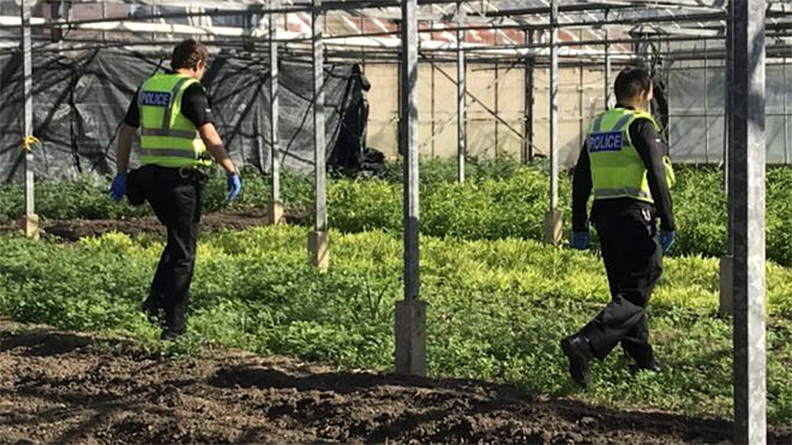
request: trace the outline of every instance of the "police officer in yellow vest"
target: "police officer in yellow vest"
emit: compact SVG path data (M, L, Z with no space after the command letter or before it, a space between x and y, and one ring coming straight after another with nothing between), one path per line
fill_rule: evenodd
M229 198L234 199L241 190L241 181L236 168L226 151L212 120L209 98L200 81L206 69L208 51L202 43L189 39L178 44L173 51L171 61L172 71L156 74L145 82L130 105L119 134L116 157L117 175L111 187L110 194L117 203L125 194L134 202L132 190L139 190L142 197L148 201L157 217L167 227L167 243L160 260L143 309L152 319L160 319L163 325L162 340L173 340L185 331L189 290L192 279L202 202L201 195L206 175L205 170L214 158L226 172ZM141 126L140 151L141 168L128 174L129 160L134 134Z
M596 317L578 332L563 339L560 344L569 361L569 372L574 381L585 388L589 381L589 362L592 357L603 360L619 342L626 355L635 361L630 366L632 373L644 370L661 371L666 367L655 359L649 336L646 309L652 291L662 273L662 255L669 250L674 240L675 228L669 187L673 181L673 174L658 135L660 129L648 111L653 96L652 81L648 70L628 67L618 75L614 85L618 103L615 108L597 116L590 124L586 141L575 169L573 185L573 222L572 247L581 250L587 247L589 240L587 205L592 189L594 198L590 217L597 231L608 278L612 300ZM659 235L656 226L657 217L661 222Z

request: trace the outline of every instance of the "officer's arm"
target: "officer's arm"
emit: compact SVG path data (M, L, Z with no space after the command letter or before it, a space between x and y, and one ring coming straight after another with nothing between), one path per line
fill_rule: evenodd
M592 184L590 160L586 145L584 144L574 171L572 205L573 231L580 232L588 230L587 204L592 190Z
M116 159L117 173L126 173L128 170L133 139L137 129L140 125L140 117L137 96L138 98L139 90L131 101L126 114L120 128L117 142Z
M136 128L126 123L122 123L120 128L117 142L116 157L116 161L117 173L127 173L129 166L129 162L132 146L133 139L136 132Z
M647 178L650 189L661 224L661 230L668 231L675 230L675 226L671 196L665 174L665 168L663 162L663 153L658 135L649 119L637 119L630 125L630 136L634 146L641 157L647 169Z
M200 135L206 145L207 149L226 172L228 174L232 174L237 173L236 168L231 160L215 127L212 123L206 123L199 128Z

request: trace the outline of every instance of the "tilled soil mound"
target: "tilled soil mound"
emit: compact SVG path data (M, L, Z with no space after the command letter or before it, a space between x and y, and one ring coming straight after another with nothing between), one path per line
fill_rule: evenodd
M6 321L0 329L0 443L276 443L383 442L612 443L717 443L730 441L731 425L728 421L698 419L659 413L631 413L592 408L574 401L541 399L508 387L470 381L411 378L368 372L336 373L330 368L283 358L263 357L239 352L209 351L210 358L171 359L148 353L120 339L104 339L43 328L20 330ZM771 435L770 442L790 443L790 435Z

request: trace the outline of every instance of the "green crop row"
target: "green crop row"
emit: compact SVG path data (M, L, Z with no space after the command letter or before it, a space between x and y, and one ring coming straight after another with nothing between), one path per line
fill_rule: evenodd
M456 168L452 161L424 161L421 167L421 232L431 236L469 239L498 239L510 237L541 240L548 201L548 179L543 165L523 166L516 162L507 160L469 163L466 184L455 184ZM671 255L698 255L717 257L725 254L727 214L722 169L678 166L677 171L678 182L673 191L678 237ZM331 227L349 233L371 230L402 231L402 207L401 164L395 163L388 166L383 179L331 179L328 184L328 213ZM148 207L133 208L127 204L115 205L102 191L108 184L97 184L90 178L84 177L74 181L63 182L41 181L36 189L38 214L51 219L78 218L119 218L149 214ZM778 167L767 170L767 257L783 265L792 266L792 198L792 168ZM311 221L313 192L312 177L286 173L283 178L283 198L289 211ZM267 178L253 171L243 174L244 190L232 208L266 208L270 194ZM19 185L11 184L0 188L0 223L21 216L23 201ZM229 207L225 198L224 181L221 175L216 175L207 186L205 204L207 212ZM570 178L566 174L560 181L560 207L565 214L567 232L570 228Z
M469 240L422 237L422 297L428 304L428 354L430 374L511 383L541 394L569 396L622 409L656 409L729 418L732 410L732 354L731 321L717 316L718 286L718 260L695 257L667 258L664 275L650 306L649 317L657 355L672 367L670 373L630 375L618 349L603 363L594 363L592 386L581 393L569 381L558 341L584 324L609 300L607 284L598 255L544 246L532 240ZM399 237L381 232L350 234L331 232L331 270L323 275L309 266L304 249L306 229L298 227L273 227L208 235L200 242L196 274L192 288L189 336L174 347L192 351L202 337L219 346L242 348L264 354L283 354L334 364L341 368L360 367L390 370L394 345L394 303L401 298L402 247ZM156 344L157 331L138 310L162 248L161 241L144 236L133 239L119 233L68 244L29 241L17 236L0 237L0 313L20 321L46 323L67 329L113 332ZM767 309L768 415L773 424L785 425L792 413L792 270L767 263Z

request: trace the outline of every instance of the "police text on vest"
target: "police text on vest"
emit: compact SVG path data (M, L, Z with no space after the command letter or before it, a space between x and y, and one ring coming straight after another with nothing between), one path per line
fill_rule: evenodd
M171 94L164 92L157 92L141 91L139 99L139 105L143 106L147 106L168 107L171 99Z
M620 131L613 131L609 132L595 133L589 135L587 141L587 150L592 153L596 152L611 151L620 151L624 146L624 134Z

